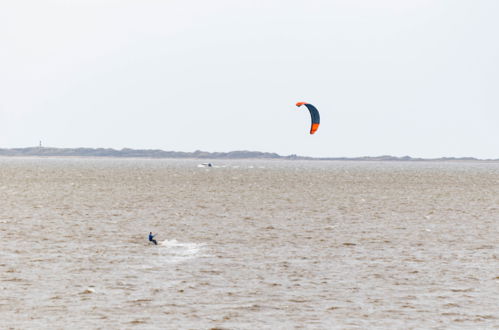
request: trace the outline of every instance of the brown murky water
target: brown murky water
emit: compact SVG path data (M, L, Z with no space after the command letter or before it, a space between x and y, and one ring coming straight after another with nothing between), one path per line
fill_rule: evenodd
M273 161L215 161L213 168L201 168L196 160L160 160L0 158L0 329L203 329L277 329L311 328L315 329L416 328L499 328L499 163L377 163ZM158 233L158 247L147 242L148 231Z

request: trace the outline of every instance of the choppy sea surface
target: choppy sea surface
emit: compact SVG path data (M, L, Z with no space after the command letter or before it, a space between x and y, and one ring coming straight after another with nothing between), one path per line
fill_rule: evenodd
M0 158L0 329L403 329L499 329L499 163L461 162L359 162L232 160L212 160L213 167L203 167L198 160L58 158ZM157 234L158 246L150 244L146 238L150 231Z

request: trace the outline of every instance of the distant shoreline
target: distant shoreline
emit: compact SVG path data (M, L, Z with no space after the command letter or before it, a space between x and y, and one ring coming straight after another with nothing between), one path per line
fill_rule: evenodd
M276 153L271 153L245 150L225 152L208 152L199 150L192 152L166 151L157 149L133 149L125 148L120 150L109 148L64 148L42 147L28 147L24 148L8 148L0 149L0 156L22 156L45 157L96 157L129 158L186 159L190 158L199 159L270 159L293 160L321 160L344 161L459 161L498 162L499 159L481 159L470 157L452 157L430 158L413 158L409 156L398 157L386 155L378 156L350 157L310 157L295 155L282 156Z

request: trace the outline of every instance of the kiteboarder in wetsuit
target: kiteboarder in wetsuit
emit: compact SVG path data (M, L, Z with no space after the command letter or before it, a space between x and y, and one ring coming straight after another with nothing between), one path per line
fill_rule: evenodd
M156 245L157 245L157 241L153 238L157 235L153 235L152 232L150 232L149 237L149 241L155 244Z

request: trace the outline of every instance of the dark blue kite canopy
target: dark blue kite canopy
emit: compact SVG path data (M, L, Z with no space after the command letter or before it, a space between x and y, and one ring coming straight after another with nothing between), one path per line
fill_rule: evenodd
M305 105L308 109L310 113L311 117L311 125L310 134L314 134L317 130L320 124L320 116L318 110L312 105L306 102L299 102L295 105L299 107Z

